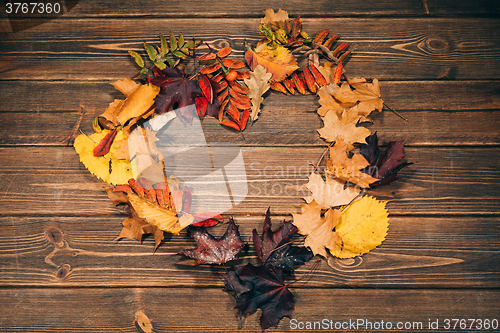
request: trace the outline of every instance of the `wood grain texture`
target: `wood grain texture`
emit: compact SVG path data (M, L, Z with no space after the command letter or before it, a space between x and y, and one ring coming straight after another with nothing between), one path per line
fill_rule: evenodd
M362 124L373 132L377 131L381 144L386 144L392 140L404 140L406 146L473 145L496 145L500 143L500 114L496 111L500 106L500 94L496 94L500 86L499 81L428 81L390 81L382 83L382 95L386 103L403 114L409 121L405 122L389 111L372 114L373 124L368 123ZM92 133L91 123L93 118L101 114L112 100L123 98L109 83L73 82L20 81L14 85L10 82L0 82L0 89L4 92L0 98L0 145L67 145L71 143L78 126L86 133ZM315 131L324 125L316 112L319 107L316 96L298 96L292 97L271 91L267 96L259 120L245 131L244 140L239 133L222 127L213 118L202 120L203 130L208 141L227 141L247 146L311 145L323 146L324 142ZM86 114L81 117L82 109Z
M416 163L400 172L401 180L369 192L381 200L390 200L389 207L392 214L431 214L435 215L450 214L498 214L497 208L500 202L497 189L500 182L500 154L497 148L408 148L406 152L408 161ZM2 164L0 179L2 214L26 214L26 203L31 214L116 214L121 211L114 207L100 187L105 184L89 173L80 162L73 148L40 148L0 148L0 160ZM242 151L245 162L248 193L244 201L229 212L233 214L262 214L271 205L276 213L285 214L299 209L302 196L308 194L302 188L313 168L309 163L316 163L324 149L303 147L243 147ZM217 195L206 199L207 208L219 199ZM197 166L185 165L186 172L194 171ZM245 180L242 173L237 180Z
M133 61L126 51L131 49L140 50L144 41L155 43L159 32L168 33L171 29L184 34L186 38L196 38L209 43L216 49L226 46L234 47L234 57L243 58L245 40L254 46L259 39L257 19L219 19L201 18L194 21L190 19L141 19L139 25L135 19L105 20L95 19L56 20L16 34L4 34L0 46L0 71L4 80L32 79L55 80L106 80L120 78L136 71ZM499 21L494 19L452 18L380 18L375 20L360 18L341 19L318 18L304 22L303 29L313 35L326 28L331 29L332 34L341 34L341 42L348 42L353 55L345 67L350 76L375 77L382 80L420 80L435 79L445 76L458 80L479 79L500 79L499 37L494 31L500 31ZM208 48L200 47L199 53L203 53ZM230 35L223 31L231 31Z
M143 332L136 324L136 317L141 314L140 318L151 324L154 332L261 332L259 325L260 310L243 318L239 329L240 320L237 311L233 309L235 302L231 296L217 289L170 289L166 288L136 289L16 289L0 290L0 301L13 304L0 313L0 325L12 332L53 332L54 327L64 332L83 332L94 331L117 332ZM498 290L481 291L473 290L407 290L297 289L293 288L296 304L293 316L297 321L320 321L347 322L362 319L372 322L379 321L390 322L395 326L400 322L404 325L408 321L411 329L414 322L416 332L421 325L424 332L428 328L429 322L438 320L440 328L434 332L444 332L444 320L448 318L467 318L498 319L498 299L500 295ZM277 327L265 332L296 332L291 328L289 319L283 319ZM352 331L366 331L365 327L359 326ZM343 305L344 311L339 311L339 304ZM392 332L393 330L376 330L383 332Z
M120 230L123 217L100 217L0 217L3 233L0 239L0 251L1 267L0 285L6 287L26 286L103 287L224 287L221 278L226 274L222 266L195 266L194 261L177 255L183 249L197 247L185 230L179 236L166 234L166 239L153 255L153 239L147 236L141 246L138 241L125 239L113 243ZM361 257L343 260L331 258L324 260L308 278L296 284L297 288L321 287L326 288L350 287L383 288L451 288L455 287L496 288L500 281L500 269L497 264L500 257L500 242L496 236L500 231L499 218L435 218L391 217L388 236L380 247ZM258 264L251 237L253 228L261 232L264 216L235 216L243 240L249 244L238 260L227 264L228 267L249 262ZM296 269L295 277L307 274L316 260L312 260L305 265ZM211 233L219 238L224 232L228 224L222 224L210 229ZM289 220L292 216L272 216L275 228L285 219ZM300 245L300 236L295 239Z

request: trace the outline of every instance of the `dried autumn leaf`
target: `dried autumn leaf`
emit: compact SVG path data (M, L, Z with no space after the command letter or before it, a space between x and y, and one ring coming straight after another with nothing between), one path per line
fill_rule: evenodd
M293 213L293 223L298 229L300 234L307 236L304 245L310 248L315 255L318 254L326 258L327 254L325 248L331 249L335 249L338 242L342 240L339 235L334 231L333 231L338 222L340 215L340 210L333 210L331 207L325 214L323 218L321 215L321 206L313 200L307 204L302 203L302 210L301 214Z
M281 81L294 72L298 67L296 59L284 46L278 46L274 48L269 47L267 44L262 44L257 47L255 51L249 50L245 53L245 59L252 71L260 64L266 69L266 72L272 74L271 81Z
M249 89L247 95L251 100L252 104L250 116L251 120L253 121L257 120L260 111L260 106L263 100L262 96L270 87L269 81L272 76L272 73L267 73L265 68L261 65L257 65L254 70L250 74L250 78L243 80Z
M131 205L136 212L139 217L145 220L150 224L157 227L161 230L176 234L179 234L180 230L181 230L190 224L181 224L175 210L170 210L164 209L158 206L144 200L135 194L127 194L128 198Z
M79 156L80 160L91 173L106 182L115 185L126 184L128 180L133 177L132 165L126 160L122 159L118 159L117 154L119 141L128 139L121 129L117 129L116 137L110 145L108 153L102 156L95 156L94 151L97 146L110 131L105 129L98 133L95 133L89 136L82 134L77 137L74 142L74 147Z
M312 193L311 195L304 198L308 204L314 200L324 209L349 204L360 192L359 188L351 186L345 188L345 182L338 179L334 179L330 177L326 177L326 181L318 174L313 172L309 177L309 181L306 186Z
M364 254L375 248L382 243L386 236L389 224L388 212L386 208L386 202L382 202L370 196L366 196L361 199L351 204L343 210L335 229L338 234L341 238L341 242L338 242L334 248L330 248L331 254L339 258L350 258Z
M379 180L361 171L369 165L368 161L360 153L354 153L350 159L347 153L347 145L340 136L334 146L330 147L329 152L329 157L327 160L327 168L326 173L336 178L356 184L364 188L368 188L370 184Z
M353 144L357 142L360 143L366 143L365 138L371 134L371 131L364 127L360 127L356 126L359 119L358 113L345 110L339 115L336 111L333 110L326 113L326 114L322 119L324 123L324 127L317 130L321 137L328 142L332 142L337 141L341 136L345 141L349 150L353 149Z
M131 93L127 98L120 109L117 114L118 121L122 126L130 119L134 118L139 117L147 113L154 103L154 99L160 90L160 88L150 84L145 84L147 85L142 85Z
M119 235L115 240L116 241L122 238L136 239L141 242L144 235L149 234L153 234L155 242L154 252L160 244L164 237L164 232L160 229L150 224L143 219L139 218L135 212L132 212L132 216L125 219L122 223L123 227Z
M370 187L386 185L397 179L398 170L413 163L404 162L400 164L401 160L405 157L403 141L391 141L387 146L384 154L381 153L378 143L377 132L369 136L366 140L368 144L361 145L360 149L360 153L366 158L370 165L362 171L380 180L370 185L372 186Z
M278 22L283 24L285 22L289 20L289 15L287 11L280 9L275 13L273 9L269 8L264 11L265 17L260 19L260 23L263 24L270 24L273 22Z
M180 254L195 259L195 265L204 264L223 264L231 260L237 259L239 253L245 245L241 239L237 227L231 218L230 222L224 235L218 240L208 233L205 227L194 227L190 228L190 234L195 240L197 244L197 248L193 250L185 249L178 253Z
M111 83L114 87L128 97L129 96L136 90L141 86L141 85L137 83L129 78L125 78L117 81L113 83Z
M285 284L283 270L272 265L268 264L261 266L255 266L250 263L244 266L240 265L235 267L233 271L229 272L225 280L225 291L234 291L234 296L236 300L236 308L246 314L254 311L260 308L262 312L260 323L262 330L278 325L279 321L284 317L291 318L294 307L293 295L289 290Z
M291 236L297 232L297 228L291 223L285 221L277 230L273 232L271 228L272 226L270 215L270 208L266 212L266 216L264 221L262 233L262 238L258 233L256 229L253 229L253 240L257 254L259 258L264 263L274 251L276 249L281 246L288 241Z

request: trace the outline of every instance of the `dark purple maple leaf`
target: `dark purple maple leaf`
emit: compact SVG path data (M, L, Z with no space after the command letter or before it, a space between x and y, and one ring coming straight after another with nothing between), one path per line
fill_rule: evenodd
M260 319L260 325L263 330L273 326L277 326L280 320L284 317L291 318L294 307L293 295L284 283L283 269L274 266L270 264L265 264L261 266L255 266L250 263L244 266L236 266L234 271L230 272L226 278L226 291L234 291L234 296L236 300L236 304L235 308L246 314L254 311L259 308L263 311Z
M189 249L182 250L179 254L194 259L196 265L203 264L223 264L231 260L238 259L238 255L239 253L245 245L242 241L237 227L232 219L230 219L229 225L224 235L218 240L208 233L205 227L190 227L190 236L197 242L197 248L193 250Z
M259 258L264 263L274 251L288 241L290 237L299 230L289 221L284 221L283 225L273 232L271 229L270 208L268 208L264 222L262 234L262 239L258 234L256 229L253 230L253 240L256 251Z
M150 83L161 88L161 90L155 98L155 113L162 114L170 110L176 103L178 104L175 112L184 123L190 122L194 116L191 109L186 107L195 104L195 97L202 96L202 92L196 80L190 80L186 73L176 68L168 67L162 70L156 70L154 78L150 79Z
M292 246L288 244L276 250L271 254L267 260L267 262L275 266L288 270L294 270L294 266L303 264L312 258L314 255L312 251L305 247Z
M405 157L403 141L390 141L384 154L381 153L378 143L377 133L376 132L366 138L367 144L361 144L360 152L371 165L361 171L381 180L372 184L371 187L386 185L398 178L396 173L404 167L414 163L404 162L400 164L401 160Z

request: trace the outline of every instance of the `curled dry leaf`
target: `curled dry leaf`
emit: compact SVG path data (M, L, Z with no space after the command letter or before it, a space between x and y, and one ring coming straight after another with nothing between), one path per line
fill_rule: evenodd
M278 46L274 48L269 47L267 44L261 44L254 50L256 51L248 50L245 54L245 58L252 71L260 64L265 68L267 72L272 74L271 81L281 81L294 72L298 67L296 59L289 51L289 50L282 46Z
M269 81L272 76L272 73L267 73L265 68L261 65L257 65L254 70L250 74L250 78L243 80L249 89L247 95L251 100L251 104L252 102L250 117L252 121L257 120L260 110L260 106L263 100L262 96L270 87Z
M361 171L369 165L368 161L360 153L354 153L351 158L348 157L347 152L347 146L340 136L339 139L329 150L329 157L327 160L327 168L326 173L336 178L356 184L364 188L368 188L370 184L379 180Z
M343 210L335 229L341 239L334 248L330 248L331 254L339 258L350 258L364 254L380 245L387 235L389 224L388 212L386 208L386 202L382 202L370 196L366 196L361 199L351 204Z

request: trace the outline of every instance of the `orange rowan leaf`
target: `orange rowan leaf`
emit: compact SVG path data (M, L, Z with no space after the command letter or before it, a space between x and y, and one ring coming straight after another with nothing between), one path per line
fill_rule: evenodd
M221 49L217 52L217 56L221 58L223 58L227 56L232 52L232 48L230 47L225 47Z

